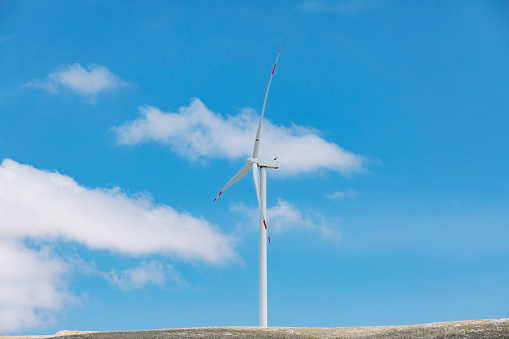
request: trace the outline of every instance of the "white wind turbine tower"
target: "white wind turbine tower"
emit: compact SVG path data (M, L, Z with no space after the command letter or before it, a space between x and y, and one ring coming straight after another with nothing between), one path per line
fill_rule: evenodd
M271 82L278 60L281 48L281 45L270 78L264 100L257 132L254 145L252 156L247 159L247 163L225 186L214 200L214 201L231 185L245 176L250 169L252 169L254 182L258 200L260 212L259 243L259 326L267 328L267 237L270 244L270 238L268 235L266 221L266 169L271 168L275 169L279 168L279 161L275 159L274 160L258 159L261 129L266 102ZM260 173L258 173L258 166L260 169Z

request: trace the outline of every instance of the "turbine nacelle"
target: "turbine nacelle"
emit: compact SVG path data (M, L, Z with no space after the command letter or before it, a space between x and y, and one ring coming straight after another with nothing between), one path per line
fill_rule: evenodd
M253 164L254 163L258 165L258 167L264 167L268 168L277 169L279 168L279 160L274 159L270 160L271 159L258 159L251 157L250 156L247 160L248 165L249 164Z

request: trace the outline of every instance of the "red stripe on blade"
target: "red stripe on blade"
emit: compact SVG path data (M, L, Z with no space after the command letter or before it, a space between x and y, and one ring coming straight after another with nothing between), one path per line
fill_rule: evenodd
M266 222L267 221L263 220L263 223L265 227L265 229L267 229Z
M218 197L222 194L222 190L218 195L213 201L214 203L216 201Z

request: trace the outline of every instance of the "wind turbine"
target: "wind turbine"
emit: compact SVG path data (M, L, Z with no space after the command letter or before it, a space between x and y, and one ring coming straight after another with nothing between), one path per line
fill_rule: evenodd
M270 245L270 238L268 234L266 222L266 169L269 168L275 169L279 168L279 162L277 159L271 160L258 158L262 123L267 98L271 82L277 63L282 45L281 44L269 81L264 100L260 120L257 131L252 156L247 159L247 164L227 183L214 200L214 201L231 185L245 176L250 169L252 169L253 176L260 212L259 241L259 327L267 327L267 237ZM258 166L260 170L258 174Z

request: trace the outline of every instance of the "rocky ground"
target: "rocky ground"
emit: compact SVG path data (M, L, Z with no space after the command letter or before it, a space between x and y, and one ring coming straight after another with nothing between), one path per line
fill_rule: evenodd
M53 336L11 337L0 337L0 339L41 338L76 339L118 339L122 338L133 339L206 338L330 338L509 338L509 318L500 319L446 322L417 325L403 326L344 327L332 328L273 327L264 328L252 327L220 327L152 330L144 331L92 332L62 331Z

